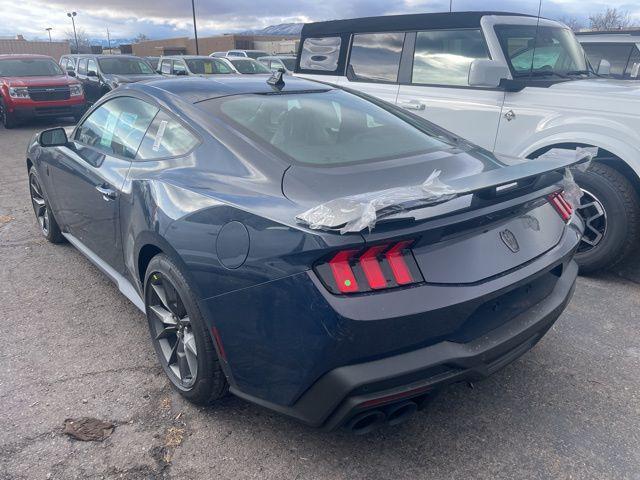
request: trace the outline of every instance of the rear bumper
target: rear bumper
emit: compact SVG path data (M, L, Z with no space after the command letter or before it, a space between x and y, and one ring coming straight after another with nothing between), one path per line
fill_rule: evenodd
M240 397L298 419L310 425L330 430L339 427L359 412L384 404L422 396L448 384L485 378L513 361L530 349L541 339L563 311L573 294L578 268L573 260L567 259L555 268L561 268L562 272L551 293L543 301L481 337L467 343L445 341L423 348L373 361L340 367L328 372L316 382L291 406L281 406L246 394L232 386L231 391Z

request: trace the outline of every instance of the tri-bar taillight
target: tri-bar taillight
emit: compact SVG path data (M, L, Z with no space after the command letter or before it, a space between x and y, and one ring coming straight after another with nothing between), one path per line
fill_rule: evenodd
M573 213L573 208L564 196L564 192L557 192L547 196L548 200L556 210L561 217L565 223L569 221Z
M424 280L411 250L415 239L369 246L362 249L343 250L331 255L324 261L317 264L315 270L325 285L332 293L341 294L351 294L382 290L423 282Z

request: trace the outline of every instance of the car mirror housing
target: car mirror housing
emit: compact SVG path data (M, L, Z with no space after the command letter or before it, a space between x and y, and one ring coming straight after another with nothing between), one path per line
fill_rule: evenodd
M98 77L97 72L93 71L88 71L87 74L88 77Z
M609 61L605 59L601 59L598 65L597 69L597 73L600 75L605 75L605 76L610 74L611 66L610 62Z
M67 73L68 76L75 77L76 75L75 71L71 70L68 70Z
M38 143L43 147L66 146L68 143L68 138L65 129L61 127L45 130L41 132L38 138Z
M499 86L503 79L510 79L510 72L507 66L500 62L494 60L482 59L476 59L470 65L468 81L470 87L486 87L495 88Z

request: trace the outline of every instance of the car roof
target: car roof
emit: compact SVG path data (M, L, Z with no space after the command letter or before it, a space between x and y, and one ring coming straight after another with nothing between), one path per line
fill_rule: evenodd
M245 94L268 94L284 92L286 93L316 91L327 91L334 88L325 84L296 77L286 76L283 88L279 90L267 83L267 76L255 76L221 76L214 78L204 78L195 76L184 78L152 80L130 84L124 90L130 89L139 90L153 94L153 90L160 90L181 97L186 101L193 103L220 97Z
M600 31L578 32L575 33L576 36L599 36L612 35L627 36L640 37L640 28L635 30L610 30Z
M231 56L233 57L224 57L228 60L233 62L234 61L256 61L256 60L250 57L235 57Z
M53 58L47 55L35 54L0 54L0 60L3 59L34 59L38 58L43 59L51 59Z
M534 17L531 15L497 11L480 11L476 12L453 12L380 16L318 22L305 24L302 29L301 36L306 37L317 35L337 34L358 32L365 33L405 30L440 29L463 28L470 28L479 27L482 18L488 15Z
M158 58L167 59L208 59L210 60L214 58L206 55L169 55L165 56L162 56Z

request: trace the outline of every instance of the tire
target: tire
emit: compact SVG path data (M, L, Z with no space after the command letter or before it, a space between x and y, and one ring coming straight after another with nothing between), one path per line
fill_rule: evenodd
M228 384L217 355L213 342L192 291L180 269L170 258L163 254L157 254L150 262L145 273L145 304L151 337L158 359L172 386L186 399L198 405L211 405L228 393ZM168 318L167 314L172 317L169 322L163 320ZM184 373L181 364L186 365ZM170 363L175 357L175 364ZM180 343L182 341L182 357ZM180 334L180 324L183 329ZM193 376L194 365L196 372ZM183 321L188 320L188 325Z
M40 230L44 237L50 242L55 244L64 243L65 239L61 232L60 228L49 206L48 201L41 184L36 168L32 166L29 171L29 187L32 204Z
M599 270L613 268L624 260L637 246L640 241L640 200L634 186L618 171L603 163L594 162L587 172L575 172L575 180L582 189L584 194L578 211L586 222L585 234L577 252L576 257L581 273L590 273ZM597 207L599 203L604 214L597 218ZM601 238L595 243L597 236L594 230L600 230Z
M5 129L11 129L15 127L18 123L16 119L14 114L10 113L6 110L4 101L0 99L0 119Z

